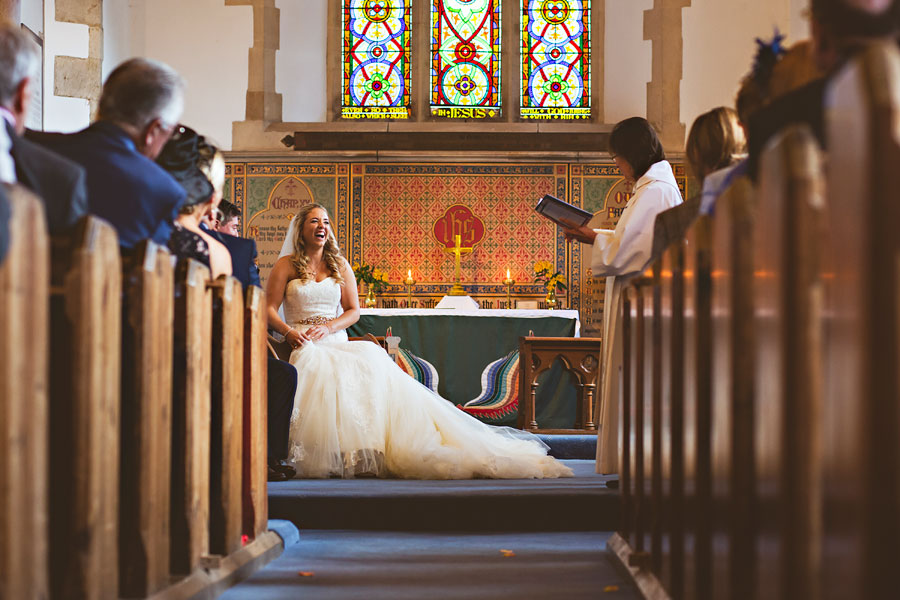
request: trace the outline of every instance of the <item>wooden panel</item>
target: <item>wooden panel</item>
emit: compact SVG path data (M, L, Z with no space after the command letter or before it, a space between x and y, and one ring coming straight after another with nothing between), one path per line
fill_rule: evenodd
M825 598L859 597L874 598L896 595L896 558L900 553L900 495L898 477L900 470L900 419L898 415L897 284L898 238L895 225L900 221L900 192L895 183L900 154L896 124L900 102L900 58L894 44L874 45L835 77L826 96L828 154L828 239L824 242L826 291L824 409L825 421L825 488L824 513L827 541L824 547L822 591Z
M757 394L756 443L759 513L758 530L759 598L819 598L818 588L821 529L820 449L821 443L821 379L820 324L821 289L818 255L823 185L817 144L808 128L787 129L762 156L759 189L759 215L754 238L755 258L754 304L757 351L755 384Z
M754 597L754 493L753 414L752 249L753 192L748 181L741 179L727 190L717 202L712 232L712 286L711 309L713 377L712 382L712 442L714 518L713 544L713 597L740 599Z
M711 426L711 373L712 365L711 342L711 259L710 238L711 220L707 217L702 217L687 231L684 273L684 328L685 472L686 520L684 597L706 600L712 598L712 541Z
M684 242L676 241L662 254L660 274L660 305L662 368L660 415L661 433L661 498L663 521L661 578L670 594L675 599L684 597L684 546L686 518L684 488L684 379L685 373L684 354Z
M71 239L58 239L54 241L52 309L53 345L60 350L51 356L50 411L50 456L50 569L53 574L51 592L54 597L117 598L120 368L121 334L121 264L117 235L111 225L94 217L87 217L79 223Z
M619 452L620 467L621 511L620 526L618 532L627 543L632 543L634 490L633 483L634 463L633 459L634 437L633 419L632 372L634 367L633 342L633 317L632 310L634 291L629 285L622 289L621 300L621 309L623 344L622 349L622 370L621 403L619 413L621 417L621 432Z
M125 262L122 350L121 463L120 475L119 574L120 596L146 596L167 585L169 566L169 484L171 441L170 414L172 354L173 292L173 272L168 252L148 241L137 246Z
M664 520L662 465L663 458L662 419L663 347L661 266L658 262L653 265L652 285L650 289L651 303L646 317L651 324L651 336L649 345L650 383L649 412L650 460L648 464L650 476L649 480L650 486L648 492L650 496L650 540L652 568L658 577L662 577L663 552L662 548Z
M189 574L200 564L200 559L209 553L209 460L212 327L212 293L208 286L210 275L209 269L196 261L187 260L178 262L175 277L174 349L173 353L171 533L170 539L171 571L176 574Z
M243 399L243 531L252 539L267 530L268 510L267 493L267 325L265 294L261 288L252 285L246 292L244 315Z
M211 284L213 296L213 331L210 469L210 550L211 554L226 555L241 548L242 512L242 455L243 333L244 323L242 290L240 282L232 277L221 276Z
M6 187L12 215L9 222L10 244L8 253L0 267L0 597L14 599L45 598L48 592L47 551L47 454L47 380L48 330L49 244L40 200L22 188Z

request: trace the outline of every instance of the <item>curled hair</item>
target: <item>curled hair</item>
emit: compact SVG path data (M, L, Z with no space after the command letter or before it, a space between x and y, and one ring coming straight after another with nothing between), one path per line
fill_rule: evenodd
M694 175L701 180L711 172L727 167L737 161L739 156L746 152L746 140L742 129L739 124L735 110L727 107L719 107L697 117L691 127L686 144L686 155Z
M654 163L667 159L661 143L653 127L646 119L639 117L632 117L617 123L610 135L609 142L609 148L613 153L622 157L633 168L635 180L641 178Z
M8 106L13 99L20 84L27 78L34 78L38 71L40 64L40 55L33 43L21 28L9 23L3 23L0 27L0 104Z
M311 203L303 205L295 218L296 228L294 242L294 251L290 258L290 262L301 282L306 282L311 278L308 268L310 259L306 253L303 238L304 225L310 212L315 209L321 209L328 215L327 209L320 204ZM341 274L341 268L345 260L341 252L330 224L329 223L323 258L331 276L341 285L344 280Z
M123 123L142 130L157 118L169 127L177 124L183 109L184 81L176 71L164 63L144 58L133 58L122 63L113 70L104 84L99 102L98 114L101 119Z

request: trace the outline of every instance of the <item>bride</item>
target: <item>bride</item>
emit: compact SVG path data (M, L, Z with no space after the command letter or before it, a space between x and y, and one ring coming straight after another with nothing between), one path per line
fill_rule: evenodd
M345 330L360 318L357 288L354 273L338 248L326 209L318 204L305 205L295 219L294 254L277 259L267 283L268 325L281 333L294 349L289 360L298 369L298 384L290 426L289 459L301 477L352 477L360 475L425 479L530 478L572 476L570 469L547 454L547 447L537 438L522 431L485 425L430 391L397 367L381 347L368 341L349 342ZM278 307L284 302L285 320L279 318Z

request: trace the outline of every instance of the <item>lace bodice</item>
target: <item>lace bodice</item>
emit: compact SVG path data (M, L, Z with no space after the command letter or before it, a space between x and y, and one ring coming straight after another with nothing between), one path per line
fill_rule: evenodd
M341 286L332 278L330 277L318 282L311 280L303 283L298 279L294 279L288 282L285 295L284 306L285 320L290 326L300 329L301 321L314 317L323 316L330 319L337 316L341 295Z

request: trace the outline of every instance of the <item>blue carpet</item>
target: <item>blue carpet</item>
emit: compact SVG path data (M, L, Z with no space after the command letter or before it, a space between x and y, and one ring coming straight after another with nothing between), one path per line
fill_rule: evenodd
M596 456L597 439L597 434L538 434L539 438L550 447L549 454L558 459L575 459L594 460Z
M600 532L460 534L301 530L299 543L287 548L283 555L246 581L221 595L222 600L267 600L301 598L305 600L344 599L348 600L415 599L583 598L624 599L639 598L638 592L625 574L618 569L604 547L609 534ZM503 556L501 549L513 551L514 556Z

